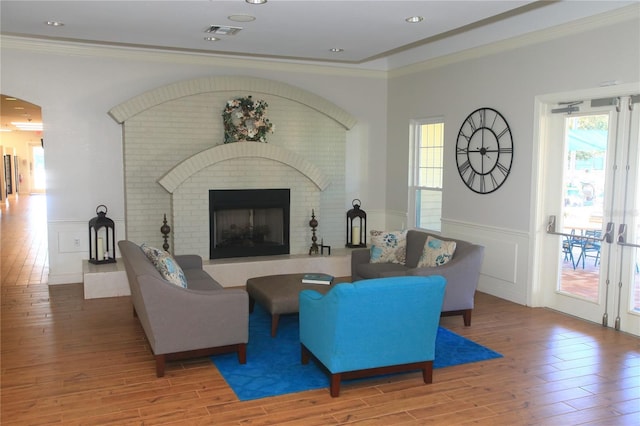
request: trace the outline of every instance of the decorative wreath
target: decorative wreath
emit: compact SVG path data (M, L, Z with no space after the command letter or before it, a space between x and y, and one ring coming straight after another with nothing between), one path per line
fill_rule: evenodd
M268 105L264 100L259 100L253 101L251 96L244 98L238 98L227 101L226 106L222 115L225 133L224 144L239 141L253 141L266 142L266 136L268 132L273 133L274 126L265 116Z

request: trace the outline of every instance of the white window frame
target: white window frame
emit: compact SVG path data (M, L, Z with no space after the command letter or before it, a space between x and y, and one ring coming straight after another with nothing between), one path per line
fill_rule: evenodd
M444 174L444 126L445 122L443 117L433 117L435 118L417 119L410 120L410 153L408 185L409 191L408 198L409 202L408 209L408 228L415 228L428 230L437 232L441 232L442 192L442 185ZM440 160L440 167L439 186L421 186L419 181L420 171L420 163L419 163L422 138L422 126L437 124L443 125L442 133L441 148L442 157ZM419 190L423 190L440 193L439 205L437 209L440 217L428 221L424 227L419 223L420 217L417 206Z

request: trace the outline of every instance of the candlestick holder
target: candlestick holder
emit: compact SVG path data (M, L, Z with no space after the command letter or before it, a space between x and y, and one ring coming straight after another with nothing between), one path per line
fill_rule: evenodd
M310 221L309 220L309 225L312 229L312 244L309 250L309 255L316 254L320 253L319 252L319 247L317 243L316 230L316 229L318 225L318 221L316 220L314 211L312 208L312 217Z
M167 224L166 214L164 214L163 224L160 229L160 230L163 235L164 242L163 247L164 250L168 252L169 247L168 240L168 235L171 231L171 227Z
M325 248L328 249L328 254L330 257L331 253L331 246L329 245L324 245L323 239L321 239L320 248L320 254L323 255L324 255L324 250Z

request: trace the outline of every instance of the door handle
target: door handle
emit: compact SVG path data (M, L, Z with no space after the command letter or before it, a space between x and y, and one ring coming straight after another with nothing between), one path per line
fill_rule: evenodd
M617 238L617 243L619 246L628 247L640 248L640 245L626 242L626 238L627 226L626 224L622 224L619 226Z
M582 236L573 234L558 232L556 230L556 215L549 215L548 222L546 227L546 231L548 234L559 235L573 238L574 239L590 241L605 241L610 244L613 243L613 236L615 225L613 222L608 222L607 224L605 233L600 238L592 236ZM620 235L617 236L620 238Z
M619 225L617 240L618 243L621 244L625 244L626 234L627 227L625 223Z
M612 222L608 222L607 224L605 233L604 238L608 244L614 243L613 242L613 233L615 228L615 224Z

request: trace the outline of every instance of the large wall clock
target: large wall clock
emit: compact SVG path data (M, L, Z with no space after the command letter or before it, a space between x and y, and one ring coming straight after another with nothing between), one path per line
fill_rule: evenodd
M487 194L496 191L506 181L511 169L513 157L513 142L510 127L502 115L494 109L485 107L474 110L464 121L457 136L456 159L459 175L468 188L479 194Z

